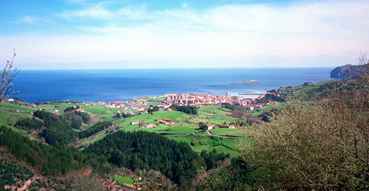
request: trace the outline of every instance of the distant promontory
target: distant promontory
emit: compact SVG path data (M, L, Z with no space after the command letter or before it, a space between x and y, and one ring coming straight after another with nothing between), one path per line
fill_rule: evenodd
M230 83L233 84L243 84L256 83L260 83L260 81L254 80L250 80L248 81L240 82Z
M355 78L364 71L368 70L368 65L354 65L348 64L346 65L337 67L333 70L331 71L330 76L332 78L346 79L351 78Z

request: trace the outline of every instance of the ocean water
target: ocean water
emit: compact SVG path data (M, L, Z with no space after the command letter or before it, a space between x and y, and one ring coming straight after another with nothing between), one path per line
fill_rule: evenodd
M13 90L21 91L13 96L21 98L30 103L38 102L66 100L94 102L103 101L108 102L121 100L124 101L145 96L157 96L169 93L211 93L217 95L225 95L228 91L233 95L238 95L238 93L258 93L273 89L277 89L283 87L300 85L306 82L316 82L330 79L330 71L334 68L213 68L209 69L130 69L108 70L22 70L14 80ZM257 80L262 83L250 84L230 84L236 82L247 81L250 80Z

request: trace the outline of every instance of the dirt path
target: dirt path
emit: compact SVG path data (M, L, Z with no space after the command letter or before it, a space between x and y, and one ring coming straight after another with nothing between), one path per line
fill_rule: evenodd
M91 144L100 136L96 136L96 138L89 144Z
M22 191L26 190L31 183L32 181L31 180L27 180L24 185L20 188L19 187L18 191Z

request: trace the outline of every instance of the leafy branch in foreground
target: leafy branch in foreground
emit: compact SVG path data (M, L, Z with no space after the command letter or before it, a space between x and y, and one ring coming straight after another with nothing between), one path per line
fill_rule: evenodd
M14 78L15 77L17 76L20 70L20 69L15 68L13 74L10 74L11 70L12 69L15 56L16 56L15 49L14 50L13 57L11 61L8 60L6 65L4 68L2 73L1 74L2 77L0 91L0 102L1 102L5 99L11 96L15 93L17 93L18 92L14 91L10 93L9 92L12 85L13 86L14 85L12 82ZM9 95L7 94L9 93Z
M331 90L324 101L311 102L287 105L281 112L270 117L270 123L264 123L252 130L251 135L254 141L254 145L245 142L241 147L244 151L243 156L252 164L258 167L258 184L265 189L289 189L356 190L367 190L369 174L369 73L364 70L358 78L341 81L342 87ZM366 64L367 60L361 58L360 62Z

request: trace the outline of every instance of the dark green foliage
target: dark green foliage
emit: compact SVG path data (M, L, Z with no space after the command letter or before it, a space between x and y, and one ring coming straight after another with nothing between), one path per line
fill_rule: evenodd
M84 131L82 131L78 133L80 139L91 136L92 135L107 128L113 124L111 122L103 121L104 122L99 122L94 125L91 127Z
M45 138L45 142L49 144L54 146L56 143L57 142L62 142L66 144L77 141L76 140L76 134L72 129L72 127L65 123L61 122L56 122L51 124L46 128L46 129L41 132L40 136L44 137Z
M168 177L178 183L180 188L190 184L190 181L194 178L197 173L197 168L205 165L200 156L191 149L190 145L184 142L177 142L156 134L142 131L136 132L127 132L119 131L119 132L107 135L105 138L88 146L83 152L88 153L94 153L100 156L106 156L109 162L120 167L127 167L132 170L139 169L149 169L158 170L165 174Z
M266 94L265 97L262 98L257 100L257 104L262 103L267 103L275 101L280 102L285 102L285 99L282 98L278 96L276 96L272 94Z
M0 126L0 147L5 146L8 148L9 152L19 159L24 161L30 165L36 167L40 169L47 175L55 175L64 174L69 171L78 170L88 165L91 165L95 167L99 166L102 164L106 163L106 159L103 157L98 157L94 155L88 154L90 155L83 154L73 147L70 147L62 143L55 142L54 147L30 140L30 139L19 134L4 126Z
M234 125L241 127L244 126L253 126L251 125L255 122L249 119L245 119L245 121L243 120L237 120L237 121Z
M5 191L5 184L1 179L0 182L0 191Z
M249 166L242 158L238 157L239 158L232 158L231 166L223 168L218 172L211 175L207 177L202 181L197 190L221 191L226 190L250 190L256 183L257 178L256 173L256 169Z
M4 189L4 185L13 185L17 183L19 181L23 181L23 182L33 177L35 175L34 174L28 167L24 167L16 160L10 155L7 154L6 151L1 150L0 153L0 182L4 183L3 184L3 185L0 184L0 191L2 186Z
M255 167L251 167L242 157L238 157L236 158L232 158L231 163L233 171L232 174L232 178L231 178L234 183L233 183L236 188L238 184L239 185L241 186L246 184L247 185L254 186L256 183L258 179L257 176L257 168Z
M270 118L274 115L272 114L276 114L280 112L280 110L276 108L274 108L270 110L264 112L259 115L258 114L258 119L259 117L262 121L266 122L270 122L271 120Z
M26 118L28 119L21 119L23 120L18 119L16 123L16 127L21 128L19 129L24 129L28 130L30 129L34 129L36 130L41 128L44 124L44 123L38 120L33 117L32 119Z
M156 111L159 111L159 107L158 106L154 106L154 108L153 106L151 110L151 108L148 109L148 113L152 113Z
M74 110L79 108L79 106L76 107L72 106L73 107L68 107L64 110L65 114L67 112L74 111Z
M76 133L73 131L71 126L65 121L59 120L59 118L48 112L42 110L40 111L36 111L34 112L34 116L39 118L43 120L47 128L45 130L44 129L40 135L45 138L45 142L51 145L53 145L57 142L63 142L66 144L68 144L75 141L76 139Z
M189 114L197 115L198 111L198 108L195 106L178 106L174 104L170 107L170 108L175 110L183 112Z
M82 124L82 120L84 123L88 123L90 121L90 117L89 114L83 112L75 111L74 112L70 111L68 112L67 112L63 115L59 115L58 118L63 121L65 121L69 124L71 124L72 128L79 129Z
M43 110L37 110L39 111L34 111L33 115L36 117L40 118L40 119L44 120L45 124L48 126L52 123L58 121L58 118L56 117L52 114Z
M204 150L203 150L200 155L204 160L206 164L207 170L218 167L217 166L217 164L219 160L225 160L223 159L228 158L231 156L228 154L220 153L218 154L216 150L217 149L212 150L214 151L208 152Z
M82 122L81 121L74 118L72 118L71 121L71 127L75 129L79 129L82 124Z
M207 131L208 129L208 125L207 127L206 123L202 122L199 122L199 129L204 130L202 131Z
M231 104L227 103L222 103L222 107L232 110L233 110L233 108Z
M82 112L78 111L74 111L75 114L81 116L82 117L82 121L85 123L88 123L90 120L90 115L87 113Z
M232 105L228 103L222 103L222 107L233 111L232 113L233 115L236 114L237 116L237 113L243 115L243 113L245 113L247 109L247 108L238 104ZM237 118L239 117L233 116Z
M134 115L123 113L122 112L122 117L125 118L132 117Z

